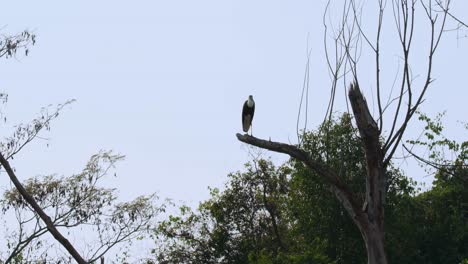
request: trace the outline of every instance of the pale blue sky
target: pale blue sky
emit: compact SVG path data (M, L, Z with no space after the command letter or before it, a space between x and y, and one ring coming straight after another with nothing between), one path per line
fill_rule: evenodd
M0 90L10 94L6 112L9 126L32 119L42 106L61 103L69 99L77 99L76 103L64 110L60 118L53 123L48 148L45 141L37 140L12 161L21 179L41 174L57 173L66 175L79 171L91 155L102 149L111 149L128 156L117 168L118 178L110 178L107 183L119 189L123 199L157 191L161 197L185 201L193 206L208 196L207 186L222 187L228 173L242 168L249 159L246 147L235 139L235 133L241 132L240 116L242 104L249 94L253 95L257 105L254 123L254 136L296 143L296 117L306 59L307 43L312 50L311 77L315 80L311 85L309 127L316 127L322 119L328 97L329 82L324 55L322 15L326 1L208 1L10 1L3 3L0 18L0 25L7 25L2 33L13 33L28 28L37 33L37 44L31 49L30 56L0 62ZM437 57L433 76L437 79L428 93L423 110L431 114L447 110L449 127L458 139L467 139L455 120L466 121L468 88L464 79L467 73L468 38L457 40L457 35L452 33L445 36ZM397 51L390 48L385 51L383 70L389 70L384 80L392 80L398 64ZM467 21L468 2L461 0L454 2L453 10ZM365 13L363 24L374 25L375 16ZM285 156L266 153L278 160L284 160ZM389 19L388 30L394 30L393 22ZM390 43L392 34L383 37ZM370 75L368 89L373 88ZM5 176L0 185L6 186Z

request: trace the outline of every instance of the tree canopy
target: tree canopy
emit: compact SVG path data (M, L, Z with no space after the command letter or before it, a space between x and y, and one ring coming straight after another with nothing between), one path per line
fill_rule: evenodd
M13 165L15 157L44 132L72 100L59 105L43 108L38 117L27 123L14 126L12 133L0 142L0 167L12 184L0 195L0 208L6 226L5 247L0 248L0 263L72 262L85 263L103 262L113 249L120 247L115 259L124 263L135 261L147 263L247 263L255 264L308 263L330 264L355 263L383 264L390 263L468 263L468 141L461 142L444 137L441 115L432 118L419 111L433 80L433 64L443 36L448 30L446 22L451 19L461 27L468 27L450 11L450 1L390 1L403 70L397 71L393 85L398 82L396 90L384 89L381 58L384 53L381 36L385 14L389 13L386 0L375 1L377 13L376 30L368 32L361 23L363 9L357 1L351 0L341 4L343 11L336 28L329 30L325 17L331 9L329 0L324 15L324 35L325 57L331 79L330 97L324 120L316 130L298 130L298 144L285 143L237 134L239 141L261 148L288 155L292 158L283 164L275 164L270 158L258 157L247 163L242 171L230 173L223 189L210 188L210 199L201 202L197 209L179 205L176 213L165 215L167 203L159 201L156 194L141 195L130 201L120 202L116 189L104 187L102 181L125 156L109 151L101 151L92 156L80 172L67 176L52 174L20 180ZM426 171L435 175L432 187L423 191L415 181L395 164L395 152L403 148L410 157L415 158ZM0 58L15 58L21 52L28 56L30 46L36 43L36 34L24 31L16 35L0 35ZM413 72L414 35L418 30L418 17L424 18L428 29L425 72L421 81L416 81ZM362 73L360 60L363 46L375 60L375 71L371 96L377 106L374 112L366 99L369 72ZM337 88L340 79L349 88L345 97L348 113L338 114L335 108ZM422 136L413 140L403 140L410 122L418 116L425 126ZM132 251L127 246L142 239L154 245L148 252ZM301 98L308 97L308 65ZM0 94L0 103L4 104L9 100L7 94ZM420 155L417 148L424 148L426 152ZM299 123L302 103L301 99L297 127Z
M157 245L154 250L157 263L362 263L366 261L365 247L360 233L342 206L336 199L323 179L306 169L302 163L292 160L280 166L276 166L267 159L259 159L245 164L245 171L231 173L223 191L212 189L210 199L201 203L196 211L181 206L180 213L164 221L155 232ZM397 168L391 165L386 173L389 179L387 202L385 208L387 216L385 237L387 242L388 259L390 263L461 263L468 255L468 209L466 204L468 192L467 183L456 177L446 177L442 171L438 171L433 188L424 192L418 191L418 185ZM304 146L312 155L337 169L340 175L355 192L362 193L361 200L365 198L364 181L365 161L359 153L364 151L356 130L351 124L351 117L346 114L325 124L316 131L307 132L302 135ZM466 167L456 173L466 175Z

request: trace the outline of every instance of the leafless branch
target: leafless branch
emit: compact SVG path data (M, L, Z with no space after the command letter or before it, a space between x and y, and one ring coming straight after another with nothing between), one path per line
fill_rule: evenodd
M448 0L445 6L443 4L441 0L435 0L436 4L441 8L443 12L447 14L453 19L461 26L468 28L468 24L467 24L457 17L458 16L453 15L453 13L449 11L450 2L452 1Z
M403 147L408 153L419 161L425 164L430 166L435 169L439 171L441 171L452 176L457 177L466 182L468 182L468 175L462 175L462 177L460 177L451 170L449 169L459 167L468 169L468 166L465 164L458 164L460 165L454 164L439 164L435 162L433 162L420 156L416 154L410 149L403 144Z
M404 79L404 83L402 86L402 90L406 84L408 103L407 110L403 121L397 131L393 134L396 125L396 121L401 101L399 102L393 125L392 126L392 130L384 145L384 149L386 154L386 158L383 164L388 164L402 139L404 133L409 122L423 101L425 93L432 82L432 76L433 58L439 45L442 35L443 35L447 16L447 12L444 13L441 24L438 31L436 27L437 17L433 12L430 4L426 6L422 0L420 1L425 10L426 14L431 26L431 33L430 37L431 41L429 50L427 70L425 83L424 83L420 93L415 97L414 96L411 89L410 70L408 61L408 57L412 35L414 33L410 33L410 40L407 46L403 43L405 58ZM412 12L412 16L411 31L413 31L414 17L414 3L413 1ZM417 99L414 105L412 102L413 98ZM399 96L403 97L403 89ZM449 2L451 1L447 1L447 11Z
M337 197L343 204L346 209L352 216L357 217L360 215L360 207L356 201L352 193L348 188L348 187L338 175L334 171L323 164L317 161L312 160L308 154L295 146L283 143L264 140L245 134L246 135L236 134L237 138L242 142L262 148L281 153L286 154L302 162L310 169L314 171L330 184L333 191Z

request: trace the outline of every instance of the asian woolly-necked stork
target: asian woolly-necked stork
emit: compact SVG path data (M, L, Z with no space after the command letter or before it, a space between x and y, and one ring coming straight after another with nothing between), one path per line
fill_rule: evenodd
M242 123L243 131L247 133L249 129L251 126L254 114L255 108L255 103L252 95L249 95L248 99L245 102L243 106L242 115ZM252 135L252 131L251 129L251 133Z

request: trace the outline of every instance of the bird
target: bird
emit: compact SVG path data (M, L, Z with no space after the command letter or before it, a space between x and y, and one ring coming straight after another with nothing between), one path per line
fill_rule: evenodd
M242 115L242 123L243 131L247 133L252 124L252 122L254 115L255 107L255 103L252 95L249 95L248 99L245 102L243 106ZM252 131L251 129L251 133L252 135Z

